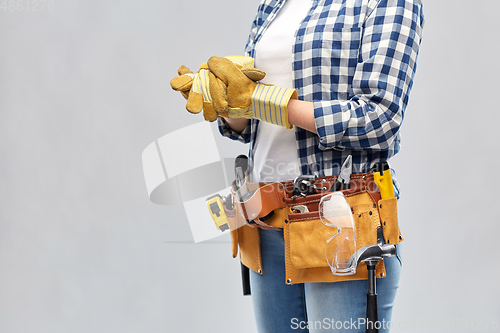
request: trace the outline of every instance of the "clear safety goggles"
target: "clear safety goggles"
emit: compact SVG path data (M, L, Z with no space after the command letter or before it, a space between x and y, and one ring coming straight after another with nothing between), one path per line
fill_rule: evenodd
M330 227L337 229L337 232L327 239L325 246L325 252L327 261L333 274L338 275L351 275L356 273L356 266L350 264L349 260L356 250L356 234L354 221L350 206L342 192L339 191L323 196L319 204L319 213L322 223Z

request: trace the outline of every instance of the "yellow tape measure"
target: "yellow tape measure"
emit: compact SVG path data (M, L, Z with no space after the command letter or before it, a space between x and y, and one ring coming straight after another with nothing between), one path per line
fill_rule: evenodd
M206 198L206 202L207 206L217 228L219 230L223 232L229 229L229 225L227 216L226 216L224 208L224 204L222 198L219 194Z

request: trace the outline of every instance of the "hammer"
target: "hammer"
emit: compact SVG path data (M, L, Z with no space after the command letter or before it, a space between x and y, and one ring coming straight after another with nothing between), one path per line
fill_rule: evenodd
M390 257L396 255L396 249L394 244L386 244L382 241L381 243L379 237L379 243L377 244L364 246L356 251L349 260L347 266L350 267L359 265L360 262L365 262L368 270L368 284L367 303L366 314L367 320L366 333L378 333L378 329L376 324L378 321L378 311L376 287L376 283L375 268L378 262L385 257ZM371 328L369 324L371 321Z

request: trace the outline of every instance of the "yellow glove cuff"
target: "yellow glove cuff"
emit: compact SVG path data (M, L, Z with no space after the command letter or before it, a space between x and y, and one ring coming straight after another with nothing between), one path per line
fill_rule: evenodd
M290 129L294 127L288 122L288 111L287 107L288 103L291 98L297 99L297 94L295 89L291 89L273 86L271 85L257 84L252 96L252 100L253 118L257 119Z

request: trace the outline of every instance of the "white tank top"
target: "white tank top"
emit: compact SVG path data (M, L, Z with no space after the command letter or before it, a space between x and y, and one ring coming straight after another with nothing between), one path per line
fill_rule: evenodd
M269 83L286 88L294 88L292 78L293 47L295 38L295 33L311 7L312 0L287 0L258 42L255 51L255 67L266 72L266 77L260 82ZM259 125L254 150L253 169L250 178L252 182L272 182L290 180L300 175L299 163L294 129L286 129L280 126L261 121Z

